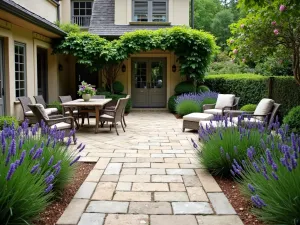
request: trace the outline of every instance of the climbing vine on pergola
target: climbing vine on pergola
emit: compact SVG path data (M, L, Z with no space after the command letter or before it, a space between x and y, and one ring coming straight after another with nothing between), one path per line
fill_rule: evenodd
M149 50L159 49L174 52L180 65L180 71L181 75L186 76L191 79L198 81L203 80L205 74L211 61L213 56L217 49L214 36L208 33L186 27L171 27L173 28L160 29L155 31L141 30L126 33L116 40L110 41L93 34L87 32L77 33L69 33L67 37L54 45L55 53L74 55L78 59L78 63L84 64L94 70L102 69L106 73L107 83L110 84L114 81L119 70L122 62L133 54Z

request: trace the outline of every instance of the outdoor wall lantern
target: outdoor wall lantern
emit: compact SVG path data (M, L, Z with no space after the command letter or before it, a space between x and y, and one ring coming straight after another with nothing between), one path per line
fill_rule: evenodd
M177 70L177 68L175 64L172 66L172 71L175 73Z
M126 72L126 65L124 63L122 66L122 72Z

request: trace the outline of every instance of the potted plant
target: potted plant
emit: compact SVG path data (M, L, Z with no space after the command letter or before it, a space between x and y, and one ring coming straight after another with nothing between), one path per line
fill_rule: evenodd
M80 97L81 95L84 101L89 101L93 95L94 96L96 93L95 87L94 89L91 85L92 84L87 84L86 82L82 81L81 85L79 85L79 88L78 93Z

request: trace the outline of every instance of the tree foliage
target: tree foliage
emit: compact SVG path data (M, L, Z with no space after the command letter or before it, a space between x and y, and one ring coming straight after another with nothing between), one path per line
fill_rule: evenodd
M162 29L154 31L146 30L139 30L132 32L126 33L116 40L110 41L87 32L77 33L70 33L62 40L54 44L54 53L69 54L76 56L79 63L84 64L93 70L97 70L101 69L105 71L106 77L109 81L108 83L112 85L122 62L132 54L144 51L148 51L158 49L174 52L180 65L180 72L181 74L197 81L202 80L215 53L217 49L214 36L206 32L195 30L185 27L171 27L173 28Z
M270 55L274 55L274 52L281 50L281 54L285 54L292 56L293 66L293 73L296 80L300 83L300 13L300 6L289 0L275 0L264 6L263 7L256 5L249 7L249 12L247 16L236 23L231 25L231 31L233 35L233 38L229 40L233 53L234 58L242 59L248 61L257 61ZM244 0L239 3L241 8L245 4L246 0Z

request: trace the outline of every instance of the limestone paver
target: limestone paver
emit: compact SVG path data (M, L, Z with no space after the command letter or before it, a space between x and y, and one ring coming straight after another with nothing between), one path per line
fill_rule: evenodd
M104 221L105 215L106 214L94 213L86 213L82 214L81 218L78 224L79 225L102 225Z
M117 191L114 196L113 199L113 200L120 201L151 201L151 193L149 192L129 192Z
M195 217L196 216L188 215L151 215L150 218L151 225L197 225L197 221Z
M169 188L167 183L133 183L132 190L133 191L169 191Z
M129 214L125 215L115 214L109 214L106 219L104 225L149 225L149 219L148 215L131 215Z
M174 214L213 214L213 211L208 202L172 202L172 206L173 208Z
M198 221L199 225L243 225L243 223L240 218L236 215L226 215L220 216L210 215L208 216L198 216L196 217Z
M121 132L119 136L116 135L114 129L110 132L106 123L104 129L100 128L98 134L94 134L93 126L83 126L77 132L78 141L86 145L85 149L81 154L80 161L96 163L93 169L57 223L59 225L174 225L243 225L241 221L236 214L215 180L204 168L199 162L192 145L191 139L197 140L197 132L182 132L182 120L175 118L172 114L162 111L147 111L132 111L126 118L126 132ZM90 117L90 123L95 125L95 119Z
M166 202L131 202L129 206L129 213L138 214L157 214L161 215L166 214L172 214L172 208L170 203Z
M91 201L88 206L86 210L86 212L97 213L127 213L127 211L129 204L128 202L107 201ZM76 216L75 214L74 216Z

